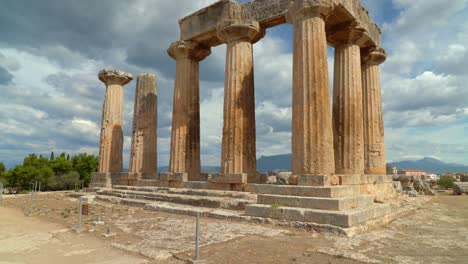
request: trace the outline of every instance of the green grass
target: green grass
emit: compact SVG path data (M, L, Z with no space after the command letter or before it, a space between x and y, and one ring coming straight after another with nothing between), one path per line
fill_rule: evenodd
M281 207L281 205L277 203L275 203L271 205L272 208L277 209Z

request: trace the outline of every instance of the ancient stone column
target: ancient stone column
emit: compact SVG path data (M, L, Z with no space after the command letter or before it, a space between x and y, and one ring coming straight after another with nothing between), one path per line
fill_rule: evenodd
M200 174L200 125L199 102L199 62L208 56L211 52L209 48L198 45L192 42L178 41L169 46L168 53L172 58L176 60L176 73L173 103L172 130L171 135L171 149L169 169L169 173L188 173L188 181L195 181L199 180Z
M380 72L379 65L385 61L386 57L385 49L380 48L372 48L364 51L361 58L362 64L363 105L364 121L364 154L365 174L386 174L386 163L382 106L381 90L380 83Z
M129 172L132 173L153 174L157 174L157 86L155 76L154 74L146 73L138 75L135 96L132 141L130 153L130 159Z
M328 2L317 3L316 1L295 1L289 9L288 20L294 24L293 71L292 134L292 172L294 176L302 175L299 179L299 185L311 185L310 176L315 175L330 175L334 173L335 168L333 148L333 134L327 58L327 42L324 17L332 8Z
M363 35L363 30L351 27L338 28L328 37L335 45L335 49L333 113L334 143L336 174L364 174L364 145L363 122L362 89L360 49L359 43Z
M133 80L133 76L129 73L118 70L106 69L100 71L98 76L100 80L106 84L106 91L102 114L102 122L100 139L99 160L99 166L98 170L100 173L115 172L122 172L123 170L122 156L123 146L123 107L124 95L123 86Z
M225 77L224 116L221 167L221 173L226 174L247 174L248 182L256 182L256 155L255 112L254 87L253 44L263 37L265 33L260 27L258 22L248 22L233 20L228 20L220 24L217 29L219 38L227 44Z

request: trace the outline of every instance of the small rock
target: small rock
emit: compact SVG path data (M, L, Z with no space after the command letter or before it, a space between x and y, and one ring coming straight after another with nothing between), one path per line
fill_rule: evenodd
M268 178L267 183L270 184L276 184L277 182L277 176L268 176Z
M292 172L278 172L276 176L277 180L277 184L284 185L288 185L289 183L289 179L292 174Z
M112 237L116 235L115 233L105 233L107 234L103 234L101 235L107 238Z
M374 203L384 204L386 202L384 200L377 198L375 198L374 201Z

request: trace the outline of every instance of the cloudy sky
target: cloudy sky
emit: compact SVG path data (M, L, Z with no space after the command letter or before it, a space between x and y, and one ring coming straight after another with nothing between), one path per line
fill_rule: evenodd
M3 0L0 13L0 159L9 167L22 162L23 157L29 153L47 154L52 151L75 153L98 153L101 111L105 88L97 77L98 70L108 67L116 68L134 73L153 72L157 74L159 90L158 97L158 165L168 165L175 62L165 53L170 44L179 38L178 19L211 3L216 0L99 0L48 0L38 1L16 0ZM385 129L388 161L393 161L431 156L447 161L468 164L468 12L468 0L361 0L383 32L383 45L389 56L382 68L382 81ZM292 32L290 24L268 30L267 36L255 45L255 85L257 129L257 156L290 153L291 135ZM203 165L218 165L220 158L222 119L225 46L212 48L212 55L201 63L201 148ZM124 163L128 165L135 81L125 87L125 142ZM333 67L333 49L329 48L330 73Z

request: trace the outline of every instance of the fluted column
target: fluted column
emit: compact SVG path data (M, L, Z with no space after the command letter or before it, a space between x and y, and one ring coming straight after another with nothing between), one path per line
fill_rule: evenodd
M123 86L133 80L133 76L129 73L117 70L105 69L100 71L98 76L100 80L106 84L106 89L105 98L103 106L101 132L100 138L99 161L99 165L98 172L102 173L113 172L122 172L123 170L122 154L123 148L123 107L124 95Z
M221 173L228 174L248 174L248 182L256 182L256 148L254 84L253 53L253 43L257 42L260 38L264 36L264 32L257 22L247 22L243 21L229 20L218 26L218 37L227 44L225 77L224 116L221 167Z
M129 172L134 173L157 173L157 88L155 76L154 74L146 73L138 75L135 95L134 108L133 126L132 141L130 155L130 161Z
M174 173L187 173L189 182L199 180L200 172L200 125L199 102L199 62L211 53L210 49L196 44L192 42L178 41L172 44L168 50L168 54L176 61L176 73L173 103L172 130L171 135L171 152L170 157L169 172Z
M328 37L335 43L334 85L333 112L334 146L336 170L336 174L360 174L364 173L364 144L363 121L362 88L360 50L359 41L362 39L363 31L358 28L345 28L338 30Z
M321 175L329 175L334 173L335 168L333 148L333 135L327 59L327 42L324 17L331 9L328 3L316 3L316 1L305 1L301 0L293 3L289 9L288 20L294 24L293 74L292 131L292 175L306 174Z
M361 58L362 64L363 105L364 119L364 154L365 174L386 174L386 160L385 153L384 132L382 106L381 90L380 83L380 72L379 65L385 61L386 57L385 49L379 48L372 48L364 51Z

